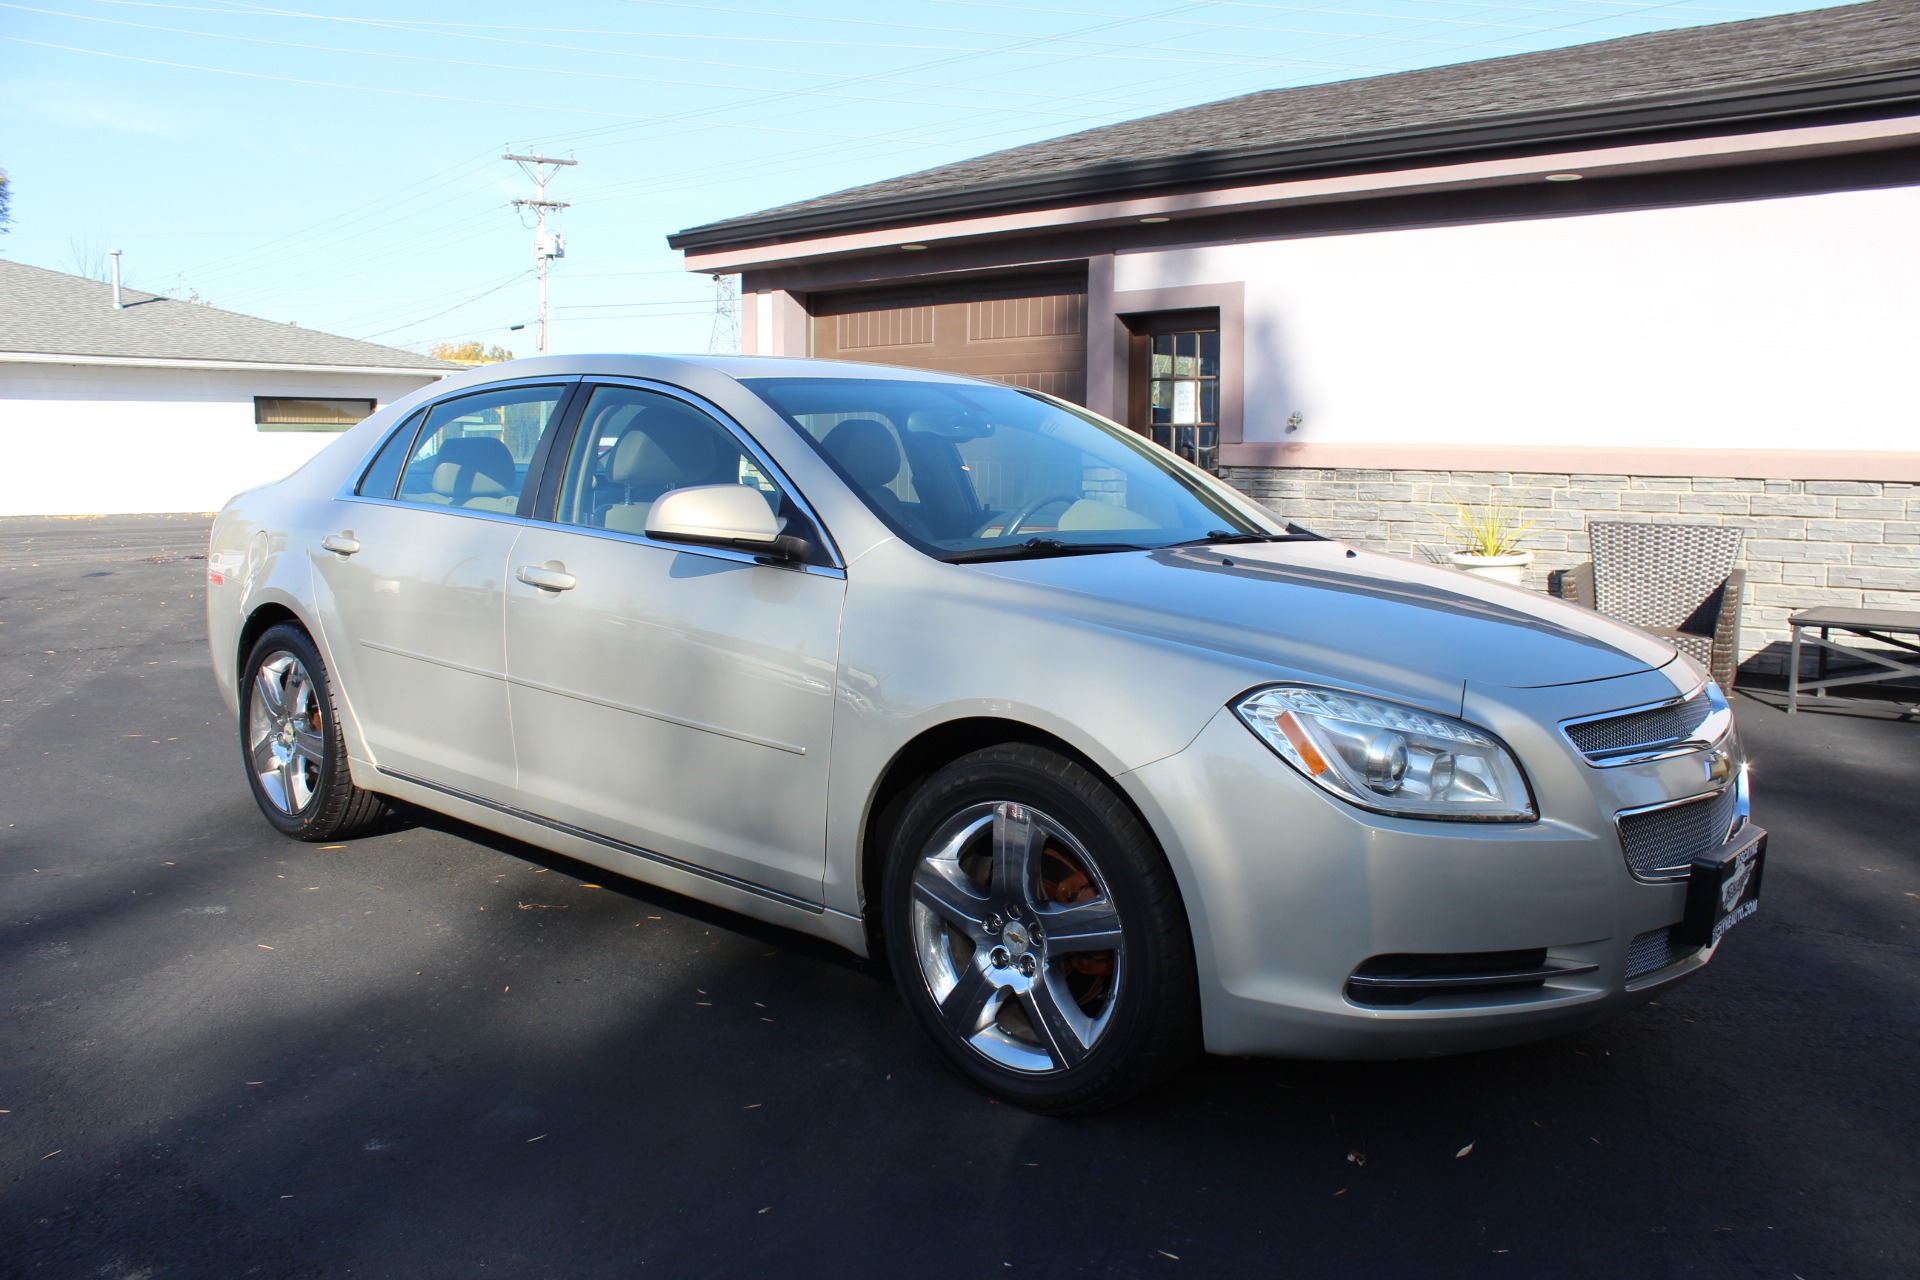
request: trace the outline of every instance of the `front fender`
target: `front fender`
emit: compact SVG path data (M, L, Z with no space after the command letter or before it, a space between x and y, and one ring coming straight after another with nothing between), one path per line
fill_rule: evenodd
M891 540L850 565L837 684L823 893L830 909L860 913L862 842L881 781L903 750L928 731L959 720L985 718L1013 722L1061 740L1113 779L1185 748L1230 698L1277 673L1272 666L1241 655L1221 654L1105 625L1103 619L1048 607L1050 594L957 566L933 566L917 551Z

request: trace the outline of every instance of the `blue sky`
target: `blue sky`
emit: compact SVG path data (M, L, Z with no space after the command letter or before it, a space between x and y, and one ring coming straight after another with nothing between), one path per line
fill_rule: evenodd
M541 6L477 0L289 0L273 5L214 0L11 0L0 4L0 167L12 177L14 224L0 254L55 270L86 271L120 247L130 283L257 315L421 350L437 340L479 339L531 355L535 301L529 231L508 201L532 192L502 151L536 148L577 159L548 192L574 205L555 219L569 253L552 271L552 350L706 350L712 325L712 282L680 272L666 232L1042 138L1252 91L1477 59L1647 31L1820 7L1815 1L1337 0L1292 4L1261 0L743 0L725 5L655 0L556 0Z

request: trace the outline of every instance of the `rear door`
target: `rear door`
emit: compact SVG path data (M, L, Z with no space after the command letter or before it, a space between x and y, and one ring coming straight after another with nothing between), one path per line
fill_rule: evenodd
M521 507L532 502L527 479L572 387L565 381L491 388L437 402L412 418L381 449L351 493L335 504L339 526L311 551L321 624L336 674L377 766L400 775L504 803L513 795L516 779L507 703L502 618L509 551L524 527Z
M565 466L549 519L528 524L514 548L506 585L506 670L521 789L520 808L610 839L638 857L811 906L821 900L828 770L844 574L825 558L802 566L764 563L745 552L656 541L644 533L647 510L665 493L698 484L737 483L757 488L794 532L820 543L811 516L761 452L713 411L661 386L622 382L591 387L570 448L553 450L551 467Z

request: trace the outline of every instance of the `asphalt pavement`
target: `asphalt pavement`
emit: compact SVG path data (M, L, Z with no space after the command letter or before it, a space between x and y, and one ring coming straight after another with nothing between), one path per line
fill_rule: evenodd
M1437 1060L1356 1065L1213 1059L1114 1115L1048 1120L990 1101L950 1074L923 1043L886 979L834 950L444 819L326 848L283 841L255 812L203 644L204 518L0 521L0 1277L186 1277L1004 1276L1916 1276L1920 1257L1920 724L1888 702L1840 700L1788 719L1766 691L1735 699L1756 770L1755 817L1774 834L1762 908L1702 975L1644 1008L1584 1032L1524 1048Z

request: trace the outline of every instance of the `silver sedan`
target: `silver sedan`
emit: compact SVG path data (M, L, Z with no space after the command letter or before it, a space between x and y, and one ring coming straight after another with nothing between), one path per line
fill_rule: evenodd
M546 357L466 373L415 393L358 425L289 478L236 496L213 526L208 603L213 660L261 811L290 838L334 841L373 829L396 798L886 960L927 1036L960 1071L1001 1097L1056 1114L1108 1107L1163 1077L1197 1051L1337 1058L1441 1053L1512 1043L1581 1026L1697 971L1756 902L1765 837L1748 819L1746 781L1726 699L1695 663L1648 635L1545 597L1318 538L1119 426L1038 392L921 371L789 359Z

